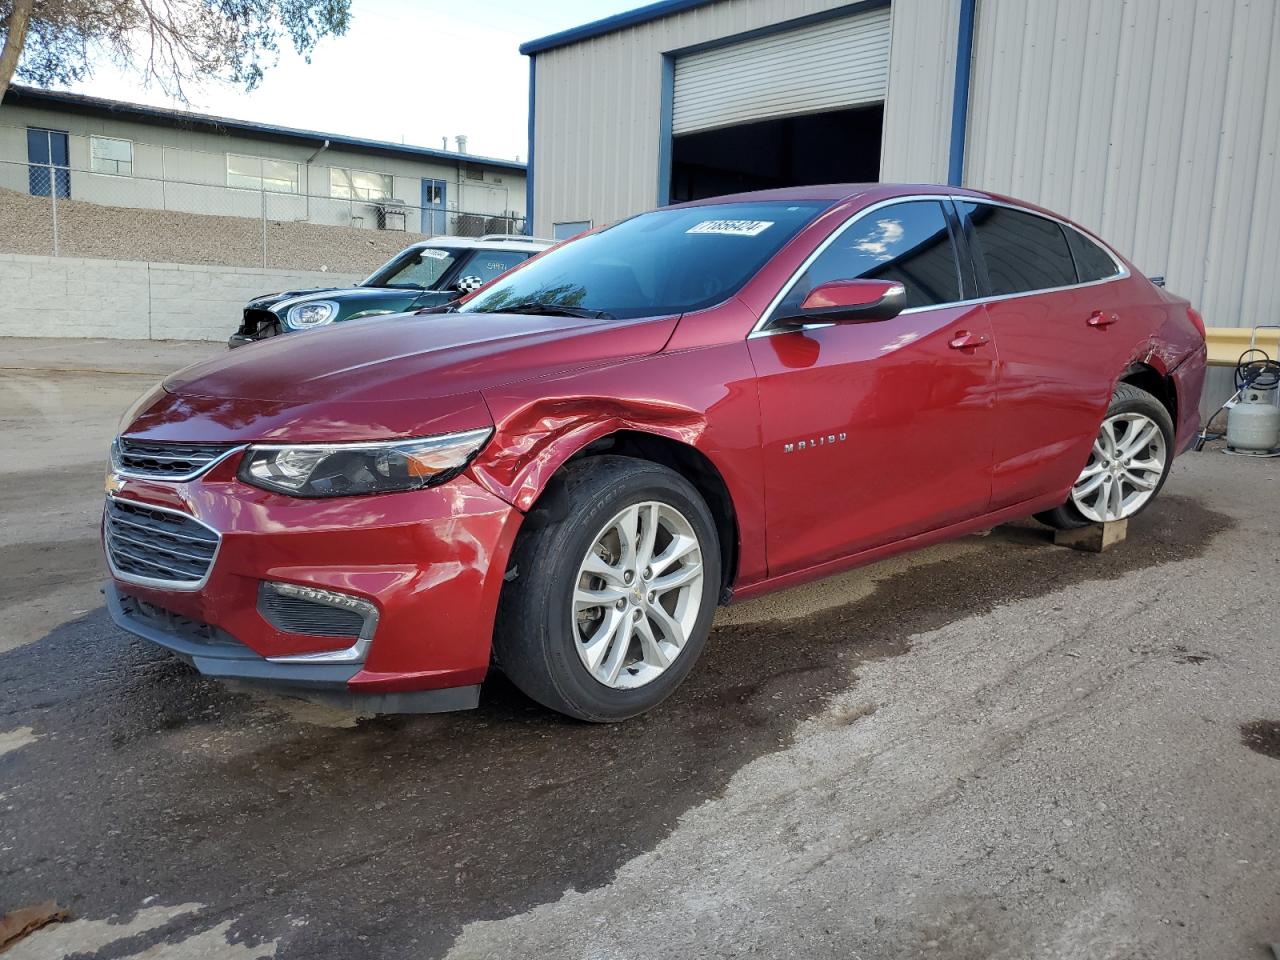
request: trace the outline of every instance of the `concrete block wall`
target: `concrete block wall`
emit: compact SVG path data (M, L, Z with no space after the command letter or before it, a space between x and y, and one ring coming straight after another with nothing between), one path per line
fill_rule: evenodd
M364 278L355 274L77 258L0 254L0 336L188 340L225 340L238 325L245 302L254 296L281 290L351 285Z

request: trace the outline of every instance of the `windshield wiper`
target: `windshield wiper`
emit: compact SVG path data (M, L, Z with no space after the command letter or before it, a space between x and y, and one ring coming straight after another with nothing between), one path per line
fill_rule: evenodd
M494 311L483 311L490 312L554 315L592 319L614 319L614 316L606 311L594 310L572 306L532 301L502 307Z

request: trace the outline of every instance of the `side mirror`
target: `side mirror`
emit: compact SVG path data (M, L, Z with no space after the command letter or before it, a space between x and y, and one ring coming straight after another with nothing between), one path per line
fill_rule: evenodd
M785 326L800 326L816 323L861 323L888 320L900 314L905 306L905 289L902 283L895 281L857 279L832 281L818 285L807 296L799 308L775 318L775 322Z

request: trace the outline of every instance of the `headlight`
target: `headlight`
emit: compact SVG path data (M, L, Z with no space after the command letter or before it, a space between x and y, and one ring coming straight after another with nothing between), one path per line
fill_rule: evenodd
M333 301L311 301L293 306L286 313L286 322L292 329L307 329L328 323L337 315L338 305Z
M444 483L458 474L480 450L492 434L491 427L465 432L411 440L329 445L251 446L240 463L239 478L245 482L266 489L298 497L333 497L415 490Z

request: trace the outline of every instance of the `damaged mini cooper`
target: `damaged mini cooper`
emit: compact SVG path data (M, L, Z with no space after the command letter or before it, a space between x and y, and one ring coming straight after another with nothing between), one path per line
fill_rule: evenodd
M350 320L400 313L442 305L474 290L552 245L552 241L513 235L489 235L478 238L440 237L413 245L395 256L366 279L352 288L321 288L279 292L256 297L245 306L240 328L228 339L228 346L235 347L290 332L313 329Z
M1132 517L1154 502L1176 455L1194 440L1206 357L1202 321L1187 302L1153 284L1099 238L1047 210L968 189L877 184L797 188L693 202L641 214L547 251L444 312L347 323L300 338L270 342L178 371L136 404L113 444L103 524L109 612L120 627L169 648L204 673L340 697L367 712L429 711L474 707L487 673L496 667L539 703L585 721L617 721L653 708L677 689L705 647L716 607L1032 514L1059 528Z

